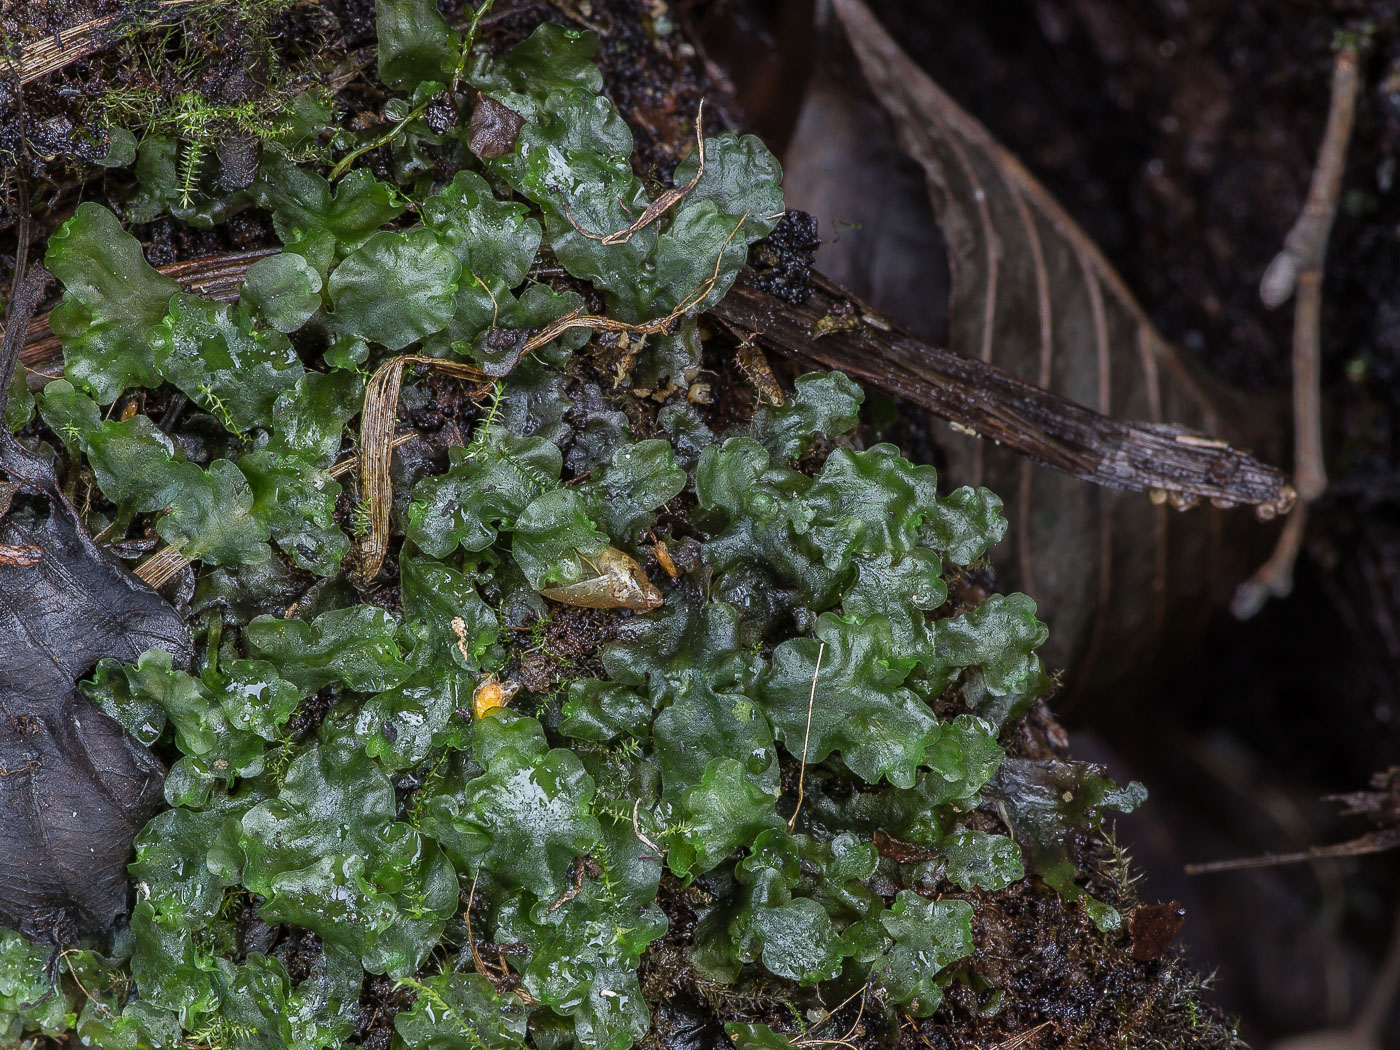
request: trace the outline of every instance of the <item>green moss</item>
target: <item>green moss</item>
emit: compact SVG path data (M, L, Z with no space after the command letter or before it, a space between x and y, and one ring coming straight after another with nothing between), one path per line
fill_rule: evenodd
M420 0L380 0L380 75L409 113L388 151L396 185L355 168L336 180L268 150L252 191L286 247L252 267L234 307L182 293L148 267L135 240L107 210L86 203L52 240L47 260L66 288L55 322L68 376L42 392L39 412L76 467L89 469L122 530L146 520L203 573L202 664L188 671L151 652L133 667L104 663L85 687L91 699L172 760L165 810L137 838L131 928L66 958L49 1000L44 952L7 933L0 942L0 1031L65 1031L107 1046L350 1046L358 997L373 974L402 981L413 1002L393 1020L400 1046L628 1050L653 1024L639 975L683 898L697 920L680 952L692 979L749 1003L837 1002L866 985L879 1008L928 1015L975 946L970 891L997 892L1036 869L1067 895L1083 896L1055 843L1107 805L1130 806L1138 796L1091 777L1055 784L1055 798L1082 789L1075 804L1043 802L1035 778L999 779L996 798L1037 825L1012 839L972 825L1004 760L999 730L1048 686L1034 651L1046 635L1028 598L1013 594L949 616L944 566L977 560L1004 532L998 499L982 489L938 494L936 472L856 435L862 391L841 374L800 376L790 402L716 437L675 388L653 419L621 393L579 426L567 412L589 333L575 329L516 365L520 339L602 295L615 319L634 324L665 318L670 331L633 355L650 393L684 381L699 359L698 311L722 295L783 208L778 164L756 138L716 135L676 171L674 206L624 236L655 197L631 170L631 133L601 88L590 36L546 25L502 59L477 52ZM396 513L397 585L366 598L345 584L341 563L354 527L326 470L341 451L369 368L409 347L502 375L468 445L451 448L444 469L409 472ZM642 615L609 608L578 630L606 629L606 645L575 644L557 704L487 710L472 695L486 677L520 672L548 587L586 582L610 546L650 565L663 605ZM412 113L445 90L465 115L478 91L523 118L513 148L482 161L473 153L466 117L434 130ZM101 407L139 388L180 392L201 410L202 446L175 440L146 415L104 419ZM245 934L253 911L261 922L316 934L313 963L251 949ZM654 531L681 518L699 559L668 569ZM741 1046L788 1047L788 1038L757 1022L730 1029ZM878 829L927 856L917 864L879 856L870 841ZM532 269L546 248L569 275L547 286ZM958 686L976 708L939 718ZM350 158L365 144L348 131L334 139ZM299 588L284 560L323 578ZM1111 909L1084 897L1103 926Z

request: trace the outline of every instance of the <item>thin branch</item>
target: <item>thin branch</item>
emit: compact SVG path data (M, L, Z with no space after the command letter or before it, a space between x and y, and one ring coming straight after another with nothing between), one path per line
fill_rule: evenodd
M1321 300L1326 250L1339 199L1360 85L1358 54L1352 49L1342 49L1335 55L1328 120L1304 207L1261 281L1260 298L1271 309L1296 295L1292 346L1294 447L1294 487L1303 506L1317 499L1327 486L1323 448L1320 380ZM1239 619L1251 617L1270 596L1286 596L1292 589L1293 570L1302 542L1301 515L1297 524L1283 533L1273 554L1238 591L1231 607Z
M735 327L757 332L760 343L810 366L843 371L866 384L913 403L981 437L1006 446L1031 459L1085 481L1115 489L1146 492L1182 508L1204 499L1219 505L1251 505L1262 520L1291 510L1295 495L1280 471L1219 440L1167 424L1118 421L1054 394L996 366L935 347L902 330L835 283L815 273L813 295L805 307L792 307L765 294L742 273L730 294L709 313Z
M1267 519L1290 510L1295 494L1279 471L1219 441L1164 424L1118 421L1051 393L993 365L953 354L910 336L830 280L814 274L814 294L806 307L793 307L761 292L743 272L726 298L708 310L710 316L745 331L756 332L761 345L811 366L840 370L873 387L916 404L949 421L1081 480L1111 488L1152 493L1182 508L1202 499L1255 506L1257 516ZM679 314L700 301L715 284L712 277L671 315L638 326L596 315L572 314L555 321L526 341L510 364L576 326L646 335L667 332ZM223 301L237 298L238 277L254 260L272 252L246 252L231 256L215 256L161 268L189 287L215 273L204 294ZM62 372L58 341L46 335L47 317L32 324L21 358L31 374L31 387L43 386L36 378ZM850 313L849 321L832 322Z
M1187 875L1196 875L1271 867L1345 857L1363 856L1400 847L1400 830L1388 829L1360 836L1345 842L1315 847L1306 850L1282 854L1265 854L1259 856L1185 865L1184 870Z

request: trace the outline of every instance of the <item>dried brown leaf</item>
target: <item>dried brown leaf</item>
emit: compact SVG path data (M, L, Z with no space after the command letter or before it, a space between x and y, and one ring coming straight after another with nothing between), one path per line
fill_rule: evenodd
M1260 444L1284 434L1272 402L1246 402L1207 380L1160 335L1117 273L1083 231L1012 154L932 80L881 27L862 0L832 0L867 84L894 124L900 145L924 172L931 204L947 245L952 281L948 318L949 348L958 354L993 364L1105 416L1146 422L1126 425L1139 431L1154 429L1178 442L1205 441L1198 432L1223 436L1234 444ZM981 441L948 436L949 471L957 480L989 485L1007 500L1011 528L1002 559L1010 584L1033 595L1052 620L1053 662L1073 669L1078 685L1088 681L1099 658L1112 655L1101 684L1110 684L1120 671L1149 664L1180 611L1192 606L1197 617L1247 573L1260 537L1245 534L1243 548L1221 544L1222 530L1237 525L1209 512L1174 520L1169 508L1185 509L1201 497L1228 506L1231 496L1162 485L1152 501L1084 487Z

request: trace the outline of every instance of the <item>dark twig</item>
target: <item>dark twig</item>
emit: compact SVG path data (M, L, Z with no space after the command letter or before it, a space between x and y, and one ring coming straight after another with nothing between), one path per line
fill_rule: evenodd
M1293 484L1303 509L1321 495L1327 484L1321 426L1320 361L1321 293L1326 250L1338 203L1360 84L1358 56L1354 49L1341 49L1335 56L1328 119L1305 205L1260 283L1260 298L1269 309L1279 306L1292 295L1296 296L1292 352L1295 453ZM1301 512L1280 537L1274 553L1255 574L1238 588L1231 609L1241 619L1252 617L1270 596L1282 597L1291 592L1294 566L1302 544L1304 516Z
M1144 491L1184 507L1202 499L1255 506L1257 516L1269 518L1292 508L1293 492L1279 471L1220 441L1166 425L1116 421L1025 381L997 367L935 348L896 328L843 289L817 274L811 303L795 308L766 295L741 274L730 294L709 313L737 330L757 333L758 343L811 366L837 369L1047 465L1091 483L1124 490ZM216 272L220 280L204 285L210 298L235 299L238 273L263 253L246 252L232 262L230 256L215 256L162 268L188 287ZM58 343L45 335L46 318L32 324L22 358L34 379L58 370ZM521 348L524 353L576 326L613 330L639 330L608 318L571 315L539 332ZM659 330L671 317L640 328Z
M998 367L926 344L901 330L828 279L814 274L814 292L806 307L792 307L764 294L742 275L730 293L710 314L737 328L757 333L757 342L811 366L837 369L1044 464L1099 486L1146 492L1184 506L1206 498L1220 504L1250 504L1262 519L1288 512L1294 495L1281 473L1221 441L1166 425L1115 420L1049 392Z

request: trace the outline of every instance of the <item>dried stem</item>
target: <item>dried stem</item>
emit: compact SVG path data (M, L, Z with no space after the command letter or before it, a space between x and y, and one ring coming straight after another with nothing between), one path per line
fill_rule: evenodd
M1196 875L1271 867L1344 857L1362 856L1400 847L1400 830L1386 829L1360 836L1342 843L1313 847L1305 850L1282 854L1265 854L1258 856L1185 865L1184 870L1187 875Z
M1326 487L1321 415L1320 368L1321 296L1326 250L1337 208L1360 84L1358 54L1345 48L1335 55L1328 120L1304 207L1261 281L1260 296L1265 305L1273 309L1295 295L1295 308L1292 351L1294 439L1294 487L1303 506L1316 500ZM1285 597L1292 589L1293 569L1302 543L1301 514L1281 536L1273 554L1237 592L1231 608L1242 619L1253 615L1270 596Z
M124 12L82 22L18 46L16 57L5 57L17 74L21 85L41 78L73 62L97 53L115 37L106 31L118 28ZM138 28L146 29L158 27L185 8L192 6L198 0L157 0L155 6L158 10L151 22Z
M1295 495L1280 472L1221 441L1168 425L1115 420L1048 391L991 364L937 348L908 334L829 280L815 274L813 295L805 307L791 307L767 295L741 276L730 293L710 314L737 328L758 333L759 343L810 366L841 370L864 383L911 402L982 437L1085 481L1115 489L1146 492L1182 508L1205 498L1219 505L1254 505L1257 516L1267 519L1290 510Z
M1082 480L1112 488L1153 492L1182 506L1201 499L1253 505L1261 518L1288 512L1294 496L1280 472L1219 441L1160 424L1120 422L1052 394L997 367L936 348L901 331L836 284L818 275L813 299L807 307L791 307L763 293L741 274L730 294L709 313L732 327L757 333L760 344L811 366L841 369L869 385L922 406L934 414ZM162 268L188 287L200 287L212 299L236 299L239 277L264 251L203 258ZM596 315L571 314L547 326L523 344L517 360L575 327L648 335L667 331L679 315L700 301L715 284L712 277L671 315L638 326ZM46 316L31 324L21 357L35 387L59 372L60 347L47 332ZM850 328L831 327L829 318L855 309Z
M357 576L366 584L378 575L388 548L392 489L389 471L392 451L394 447L394 429L403 371L407 364L422 365L461 378L478 381L487 378L480 370L461 363L419 355L398 355L387 360L376 370L366 388L362 413L359 457L361 501L369 507L370 529L360 543Z
M1285 597L1292 589L1294 567L1301 548L1308 514L1308 505L1304 502L1292 512L1283 529L1268 560L1248 579L1237 587L1230 601L1230 612L1239 620L1250 619L1271 599Z
M818 678L824 653L825 643L820 642L812 679L801 760L796 806L788 824L790 833L795 827L804 798L805 779L811 724Z
M405 355L398 355L384 362L375 372L366 387L361 420L360 447L360 501L369 508L369 529L359 544L357 574L363 583L370 581L378 574L387 551L392 491L389 475L392 439L405 360Z
M160 267L160 273L178 280L184 290L217 301L236 301L248 268L257 260L276 253L277 249L254 249L200 257ZM49 330L48 313L36 317L29 323L19 361L25 367L31 390L37 390L50 381L62 377L61 343Z

